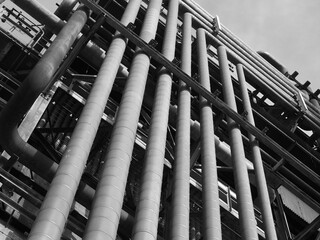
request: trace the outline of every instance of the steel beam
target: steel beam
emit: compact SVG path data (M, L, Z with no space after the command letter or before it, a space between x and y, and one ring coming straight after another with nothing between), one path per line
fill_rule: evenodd
M156 61L165 67L194 90L196 92L204 97L216 107L234 120L250 133L257 137L257 139L271 149L280 156L288 160L288 163L293 166L317 185L320 187L320 176L287 151L262 131L258 129L248 122L242 116L231 109L222 101L209 91L204 88L191 77L185 73L171 61L166 58L154 48L144 41L127 27L123 25L109 13L95 4L88 0L79 0L91 8L96 14L104 13L108 23L124 35Z

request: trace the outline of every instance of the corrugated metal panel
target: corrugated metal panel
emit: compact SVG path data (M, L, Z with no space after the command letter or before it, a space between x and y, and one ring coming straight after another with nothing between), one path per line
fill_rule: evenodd
M282 186L278 187L278 191L282 198L283 202L284 205L301 218L308 223L311 223L319 214L300 199L298 198L292 193L289 190Z

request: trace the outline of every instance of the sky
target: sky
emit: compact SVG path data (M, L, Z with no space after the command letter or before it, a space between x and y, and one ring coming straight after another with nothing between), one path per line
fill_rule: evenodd
M304 84L307 80L311 82L310 88L314 91L320 88L320 0L220 0L194 0L213 16L219 16L220 22L251 48L256 51L262 50L268 52L292 73L295 71L299 72L297 79Z
M219 0L193 0L199 5L213 16L218 16L222 24L230 30L253 50L258 51L262 50L268 52L292 73L295 71L299 72L297 78L302 84L310 80L312 91L320 89L320 0ZM62 0L38 0L38 2L44 5L53 12L56 7L56 3ZM5 3L11 2L6 0Z

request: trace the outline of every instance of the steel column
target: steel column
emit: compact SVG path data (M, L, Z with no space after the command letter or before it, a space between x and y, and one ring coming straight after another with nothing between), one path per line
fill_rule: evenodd
M253 135L249 133L248 136L251 148L253 164L254 164L255 176L257 184L258 196L259 198L263 221L265 234L266 234L266 239L271 240L275 240L277 239L271 207L267 184L262 160L258 140ZM237 64L236 67L239 82L240 86L244 110L246 113L246 117L249 123L255 126L255 122L253 116L250 100L248 94L248 90L246 86L246 82L242 64Z
M172 75L164 68L162 68L159 73L155 94L148 139L145 155L145 164L143 169L139 199L137 206L135 219L136 219L133 229L132 238L134 240L146 239L155 240L157 239L158 220L161 196L161 190L163 174L164 159L166 144L166 140L169 112L172 82ZM175 46L177 31L177 27L179 0L170 0L168 8L168 12L162 50L162 54L170 60L173 60L175 53Z
M172 215L170 225L170 239L189 239L189 206L190 192L189 188L190 170L190 116L191 112L190 108L191 104L190 91L189 87L185 83L180 80L178 104L178 109L176 138L175 157L173 170L172 189ZM191 36L192 16L187 12L184 17L182 45L181 68L186 74L191 75L191 57L192 51L191 47L192 41Z
M88 221L83 239L116 239L117 232L122 206L125 189L135 138L147 77L150 63L150 58L138 47L131 65L131 68L123 94L118 113L113 129L107 155L106 156L100 180L97 187ZM160 0L150 0L140 35L140 38L147 42L155 37L159 17L162 1Z
M202 176L203 180L202 184L203 206L203 212L204 222L203 231L204 239L209 240L213 239L216 240L221 240L222 238L220 214L219 194L218 183L218 178L216 160L215 140L213 115L211 105L205 98L200 95L200 119L201 141L201 148ZM209 91L211 91L211 86L210 82L208 60L207 53L206 34L203 29L198 29L197 32L198 54L198 61L200 80L201 85Z
M250 187L250 185L247 168L245 164L245 156L243 146L242 138L239 125L233 119L228 116L227 118L229 135L230 137L230 145L231 149L234 172L235 183L239 208L239 218L241 234L242 238L248 240L258 240L256 225ZM219 46L217 50L218 54L218 58L220 67L220 74L222 82L223 88L224 100L232 110L237 111L237 105L236 107L235 97L232 84L232 80L230 75L228 62L226 50L224 46Z

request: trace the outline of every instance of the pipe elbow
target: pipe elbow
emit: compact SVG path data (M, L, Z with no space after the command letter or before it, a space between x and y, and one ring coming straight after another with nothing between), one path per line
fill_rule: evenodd
M286 67L285 67L281 64L272 56L267 52L262 51L258 51L257 53L268 62L274 67L278 70L283 74L285 75L288 74L288 71Z

